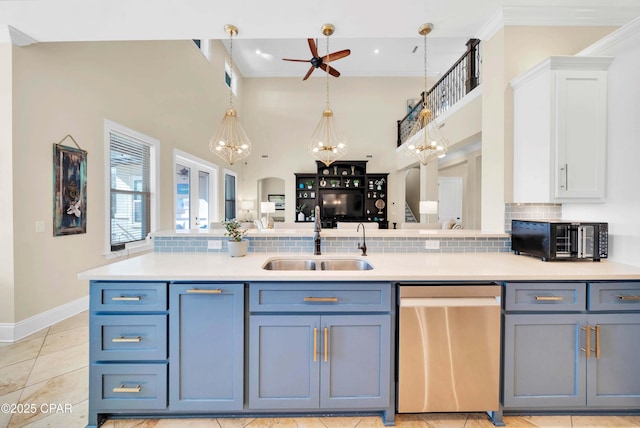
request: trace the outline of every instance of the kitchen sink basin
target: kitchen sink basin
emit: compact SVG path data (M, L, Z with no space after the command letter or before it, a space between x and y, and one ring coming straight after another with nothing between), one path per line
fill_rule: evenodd
M330 260L324 260L320 261L320 266L321 270L370 270L374 267L365 260L357 259L332 259Z
M263 269L268 270L316 270L316 260L296 259L275 259L267 262L263 267Z
M266 270L290 271L291 270L323 270L327 271L332 270L370 270L374 267L365 260L357 259L290 259L284 258L282 259L272 259L266 262L262 268Z

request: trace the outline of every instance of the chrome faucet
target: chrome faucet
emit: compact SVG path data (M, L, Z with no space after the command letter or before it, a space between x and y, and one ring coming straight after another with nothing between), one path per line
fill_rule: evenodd
M367 249L366 245L366 241L365 226L363 223L359 223L357 227L357 232L359 232L360 226L362 226L363 232L363 237L362 244L359 244L357 248L361 250L362 250L362 256L367 256L366 249Z
M317 204L315 207L314 236L315 248L314 255L321 255L321 240L320 233L321 229L320 208Z

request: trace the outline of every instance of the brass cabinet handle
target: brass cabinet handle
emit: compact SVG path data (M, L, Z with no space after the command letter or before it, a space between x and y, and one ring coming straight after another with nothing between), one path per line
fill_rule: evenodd
M223 290L219 289L204 289L192 288L194 289L189 289L188 288L187 293L196 294L221 294Z
M596 354L596 358L599 359L601 354L600 339L600 325L597 325L593 328L595 329L596 337L596 348L595 350Z
M618 298L623 301L640 301L640 295L619 295Z
M125 387L124 384L121 384L120 387L113 388L112 392L117 393L138 393L141 391L141 387L142 386L138 385L135 387Z
M589 325L584 326L586 327L581 327L581 330L585 330L586 331L585 342L585 348L581 348L581 351L585 352L585 355L588 360L590 357L591 347L590 349L591 343L591 326Z
M316 362L317 360L317 331L318 329L314 327L313 334L313 362Z
M115 343L134 343L141 342L141 336L133 337L127 337L121 336L118 338L112 338L112 342Z
M538 301L562 301L564 297L560 296L535 296L535 300Z
M305 297L304 300L306 302L338 302L338 298L336 297Z
M327 362L328 360L328 329L326 326L324 329L324 361Z
M119 296L115 297L112 297L112 301L140 301L142 297L140 296L124 297L126 296Z

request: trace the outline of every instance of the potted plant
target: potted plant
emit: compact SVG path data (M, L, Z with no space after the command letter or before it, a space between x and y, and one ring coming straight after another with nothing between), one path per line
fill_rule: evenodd
M240 224L236 218L230 220L221 222L224 227L225 227L226 231L223 235L231 237L227 243L229 251L230 257L241 257L247 254L249 242L243 239L244 235L247 233L247 229L242 229Z
M302 204L297 206L296 208L297 216L297 220L300 221L305 221L305 215L304 210L306 207L306 203L304 203Z

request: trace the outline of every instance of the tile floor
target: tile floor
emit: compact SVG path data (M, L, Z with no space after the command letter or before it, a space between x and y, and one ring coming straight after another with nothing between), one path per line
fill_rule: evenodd
M0 344L0 428L9 427L13 428L26 427L82 428L86 426L88 409L88 314L84 312L12 344ZM364 428L383 427L380 417L308 417L304 418L215 418L209 419L109 420L102 426L106 428L165 428L169 427L256 428L272 427L283 428ZM617 417L605 416L523 416L504 418L507 427L552 427L557 428L640 427L640 416ZM437 414L397 415L396 427L425 428L489 428L493 427L487 416L481 413L466 414ZM11 414L4 409L7 405L23 412Z

